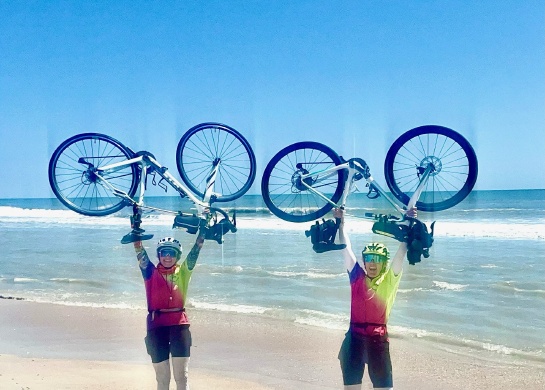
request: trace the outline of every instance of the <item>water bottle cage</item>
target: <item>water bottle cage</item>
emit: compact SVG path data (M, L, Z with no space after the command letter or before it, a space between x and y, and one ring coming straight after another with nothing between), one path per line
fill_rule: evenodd
M369 188L369 190L367 196L370 199L375 199L379 197L380 195L380 194L376 188L371 184L368 183L367 185Z

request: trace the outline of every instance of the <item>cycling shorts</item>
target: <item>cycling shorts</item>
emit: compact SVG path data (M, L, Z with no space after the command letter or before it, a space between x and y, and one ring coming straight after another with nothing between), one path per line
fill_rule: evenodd
M176 325L160 327L148 330L145 339L145 343L147 351L151 358L153 363L158 363L169 359L169 356L176 357L190 357L190 348L192 344L191 335L188 324L184 325Z
M383 336L364 336L348 331L342 344L338 357L340 361L344 385L348 385L361 384L365 367L367 363L370 378L374 388L388 388L393 387L392 368L389 350L389 342L387 334Z

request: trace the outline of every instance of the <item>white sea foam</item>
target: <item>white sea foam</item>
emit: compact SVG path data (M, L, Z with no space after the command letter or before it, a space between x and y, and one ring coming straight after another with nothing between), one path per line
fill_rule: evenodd
M329 273L309 272L305 272L283 271L270 271L267 273L274 276L285 277L300 277L312 279L329 279L336 278L340 276L345 277L345 274L333 274Z
M498 223L468 220L463 222L443 221L439 219L435 225L434 233L436 237L444 236L449 237L475 237L484 238L545 240L545 223L518 223L513 221ZM48 227L53 224L64 225L91 225L97 228L108 228L114 226L127 226L127 217L117 214L101 217L92 217L81 215L70 210L28 209L8 206L0 206L0 218L2 223L39 223L44 227ZM308 230L313 222L301 223L294 223L285 221L275 217L247 216L238 216L237 221L237 228L248 230L262 230L263 235L275 231L291 231L298 232ZM356 234L371 232L372 221L353 217L347 217L347 228L349 233ZM143 215L143 224L149 226L172 226L173 220L173 215L155 213ZM425 221L429 227L432 221Z
M460 291L466 288L469 285L456 284L438 281L433 281L434 286L435 286L443 290Z
M62 301L56 300L51 300L40 298L33 299L27 299L34 302L43 303L47 303L60 305L67 306L84 307L99 308L114 309L133 310L147 310L142 305L123 303L87 302L68 300Z
M216 303L211 303L193 300L191 300L188 304L189 307L194 307L198 309L213 310L217 311L230 312L249 314L262 314L269 309L260 306L244 305L230 304Z
M13 277L13 282L16 283L31 283L39 281L37 280L39 279L31 278L19 277L15 277L14 279Z
M305 309L300 311L296 317L294 321L296 323L330 329L345 330L347 329L349 323L349 319L348 315L341 315L312 310Z
M422 292L429 292L434 290L427 288L417 287L419 288L405 289L398 289L398 293L404 294L403 293Z

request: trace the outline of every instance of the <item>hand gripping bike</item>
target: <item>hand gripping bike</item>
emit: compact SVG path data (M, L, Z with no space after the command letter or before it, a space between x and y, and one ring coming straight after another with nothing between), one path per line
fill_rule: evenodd
M386 192L374 179L366 162L360 158L344 159L326 145L316 142L300 142L287 146L274 156L264 170L261 186L264 201L271 212L280 218L292 222L307 222L319 219L333 208L344 208L349 194L356 191L356 181L365 180L369 190L367 196L372 200L382 195L400 216L366 213L363 218L375 220L373 232L404 240L413 230L405 228L409 218L405 216L406 209L415 206L422 211L438 211L447 209L459 203L470 193L476 182L478 169L476 154L467 140L452 129L435 125L426 125L407 131L394 142L387 153L384 168L385 179L390 192ZM335 229L331 224L318 225L309 231L307 236L324 230L329 231L329 237L321 241L323 245L313 247L317 252L340 248L333 245ZM417 219L410 224L421 223Z
M186 228L189 233L196 233L200 226L207 230L204 238L216 240L221 245L225 232L236 232L235 212L231 219L222 208L211 206L216 202L227 202L237 199L247 192L255 179L256 169L255 155L249 143L238 131L226 125L218 123L203 123L189 129L179 141L176 154L176 162L183 184L179 181L147 151L135 152L117 140L104 134L92 133L78 134L64 141L54 152L49 163L49 181L54 194L69 209L88 216L105 216L116 212L127 206L133 206L133 215L131 219L134 230L121 241L130 242L136 239L149 239L151 235L142 235L140 209L144 208L176 214L173 227ZM183 198L188 198L196 206L197 214L190 214L148 206L143 202L149 178L153 184L165 190L170 186Z

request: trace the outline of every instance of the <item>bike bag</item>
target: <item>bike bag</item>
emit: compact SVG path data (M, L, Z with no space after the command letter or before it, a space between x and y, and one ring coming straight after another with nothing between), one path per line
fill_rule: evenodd
M415 218L405 217L410 221L410 225L401 224L393 221L389 221L385 218L381 218L373 224L372 231L377 234L384 235L388 237L393 238L401 242L406 242L408 247L407 258L410 264L413 265L421 261L421 257L429 258L429 249L432 245L434 240L433 238L434 222L430 225L431 233L429 233L426 224Z
M199 228L200 218L194 215L190 216L177 215L174 220L173 228L185 228L188 233L192 234L196 234Z
M314 225L312 225L310 229L305 232L306 237L310 237L313 245L313 250L317 253L322 253L327 251L344 249L347 245L343 244L336 244L334 243L337 231L340 224L340 218L336 221L330 219L328 220L322 219L322 223L316 221Z
M431 233L429 233L426 224L417 219L411 218L406 218L412 221L408 233L407 245L408 247L407 258L410 264L413 265L421 261L421 255L425 258L429 258L429 249L433 243L434 226L435 222L432 223L430 227Z

